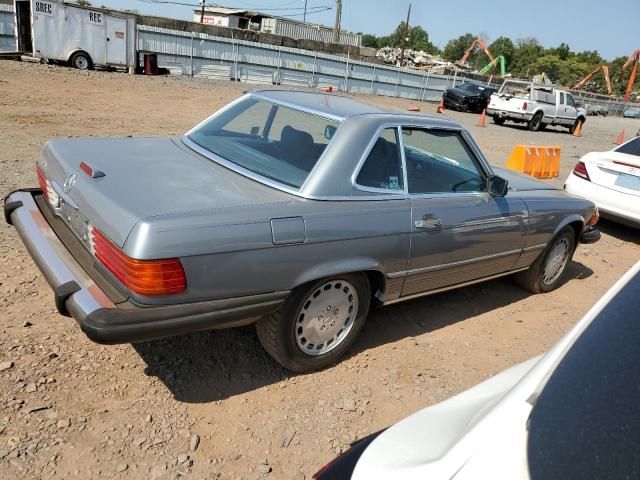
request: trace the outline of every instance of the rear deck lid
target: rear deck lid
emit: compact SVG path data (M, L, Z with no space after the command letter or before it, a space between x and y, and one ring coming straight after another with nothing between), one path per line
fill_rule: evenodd
M217 210L259 204L282 202L288 200L287 194L250 180L190 150L177 139L161 138L84 138L55 140L47 143L37 163L63 199L77 207L78 217L67 224L87 221L100 230L121 248L130 232L138 220L156 216L210 210L214 216Z
M640 137L635 138L611 151L603 152L594 152L589 154L582 158L587 168L591 181L598 185L603 186L622 193L640 195Z

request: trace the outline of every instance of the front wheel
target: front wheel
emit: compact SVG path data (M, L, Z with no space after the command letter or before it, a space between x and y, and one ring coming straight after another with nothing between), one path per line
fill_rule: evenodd
M570 128L569 130L572 135L575 133L578 128L579 124L581 129L582 128L583 120L584 119L578 118Z
M297 288L277 312L259 320L256 325L257 335L263 347L281 365L294 372L305 372L325 368L339 359L351 346L363 327L368 314L371 297L369 283L367 277L361 274L346 274L319 280Z
M576 246L575 233L572 227L568 226L561 230L529 268L528 270L515 274L514 279L517 284L533 293L542 293L551 291L557 288L561 282L567 267L572 258Z

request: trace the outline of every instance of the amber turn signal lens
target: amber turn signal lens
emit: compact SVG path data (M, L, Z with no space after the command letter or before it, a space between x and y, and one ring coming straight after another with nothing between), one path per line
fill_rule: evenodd
M186 278L184 270L179 259L175 258L152 260L139 260L130 258L125 254L101 232L94 227L90 227L89 232L93 252L96 258L126 287L133 292L143 296L159 296L177 294L186 290Z

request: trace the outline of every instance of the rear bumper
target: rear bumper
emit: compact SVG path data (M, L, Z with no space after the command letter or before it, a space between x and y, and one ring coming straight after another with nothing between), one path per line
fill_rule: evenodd
M610 188L604 187L583 179L571 173L565 181L564 188L568 193L587 199L595 203L603 217L608 217L626 224L632 224L638 228L640 225L640 195L635 195L619 192Z
M109 344L139 342L197 331L237 326L250 323L261 316L271 313L277 309L290 293L285 291L203 302L174 305L146 307L126 301L116 304L96 283L79 264L55 233L40 210L34 198L40 192L37 188L12 192L5 198L4 211L6 221L15 227L25 246L54 292L55 303L60 314L73 317L79 324L84 333L93 341Z
M532 114L528 112L519 112L509 111L498 109L491 107L487 107L487 114L491 116L518 121L528 121L532 116Z

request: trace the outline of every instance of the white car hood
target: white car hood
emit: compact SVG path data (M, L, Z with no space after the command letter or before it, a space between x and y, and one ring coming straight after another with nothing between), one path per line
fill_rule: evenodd
M545 383L567 351L605 305L640 268L639 263L622 277L560 341L545 354L513 367L482 383L439 404L426 408L403 420L382 433L368 446L359 459L351 478L356 480L421 479L436 480L447 479L464 480L480 478L505 479L529 479L526 454L527 434L527 421L533 405Z

